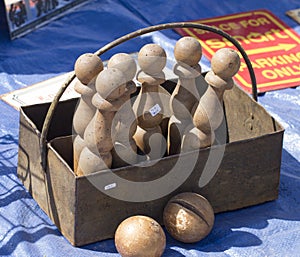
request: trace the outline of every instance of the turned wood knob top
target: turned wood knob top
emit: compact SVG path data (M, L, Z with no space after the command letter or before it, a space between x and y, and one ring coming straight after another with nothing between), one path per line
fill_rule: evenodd
M87 85L82 84L79 80L77 81L76 82L74 86L75 91L81 95L83 97L92 97L96 92L94 82L91 82Z
M143 71L144 72L148 74L153 75L160 73L162 71L166 64L166 53L164 49L160 46L157 44L147 44L141 48L138 54L138 62L140 66Z
M125 93L126 89L126 81L123 72L116 68L108 68L99 73L99 74L96 79L95 85L96 87L97 92L103 99L112 100L116 99L123 95Z
M147 89L151 90L150 87L150 86L154 86L156 87L161 84L165 82L165 76L164 72L157 73L155 76L148 75L148 74L142 71L139 71L137 75L137 80L141 83L144 90L147 88Z
M179 63L181 62L190 66L194 66L197 65L200 60L202 56L202 49L201 45L198 40L192 37L183 37L177 41L174 48L174 54L175 58Z
M122 71L125 77L126 81L127 82L131 81L135 76L137 69L136 63L134 59L131 55L124 53L119 53L114 55L113 55L108 62L107 67L110 68L116 68Z
M213 71L209 71L206 75L205 78L206 82L210 85L221 90L220 92L222 92L222 90L228 90L233 88L234 82L232 78L227 79L225 80L213 73Z
M218 76L224 80L227 80L233 77L238 71L240 67L240 58L238 54L235 50L228 48L222 48L217 51L213 56L211 60L211 67L213 72Z
M178 76L181 79L194 79L199 76L201 75L201 66L198 64L197 64L193 66L188 65L184 64L182 65L178 63L174 65L173 70L174 74Z
M85 53L78 57L75 63L74 68L75 74L76 76L82 84L86 85L98 74L103 70L103 64L101 58L96 55L92 53Z

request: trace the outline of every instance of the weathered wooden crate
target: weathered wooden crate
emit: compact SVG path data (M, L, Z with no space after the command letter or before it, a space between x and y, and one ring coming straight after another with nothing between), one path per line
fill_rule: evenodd
M40 206L53 221L65 237L74 245L78 246L113 237L118 224L127 217L138 214L147 215L162 223L163 208L171 197L181 192L196 192L207 198L214 208L215 213L237 209L274 200L278 197L278 193L283 135L284 129L257 102L235 85L233 89L225 92L224 99L225 120L223 124L227 124L227 142L223 144L178 155L167 156L149 166L128 166L117 169L102 171L78 178L73 172L72 121L78 99L62 101L57 104L47 136L46 155L47 162L45 171L42 166L41 132L50 104L42 104L22 107L20 111L20 118L18 176ZM146 201L126 201L112 196L117 195L129 196L145 194L145 200L148 192L133 192L126 183L114 180L118 177L125 178L132 182L151 182L162 178L180 161L179 169L163 183L166 192L161 197L150 199ZM218 162L216 173L204 183L202 179L211 166ZM168 90L172 90L174 83L168 81L165 85ZM184 166L194 162L193 169L188 172ZM212 154L219 157L215 160L210 158ZM115 173L116 177L110 176Z

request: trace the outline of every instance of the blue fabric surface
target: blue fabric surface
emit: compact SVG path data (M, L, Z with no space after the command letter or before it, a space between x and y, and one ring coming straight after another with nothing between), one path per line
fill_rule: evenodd
M12 91L72 70L76 57L85 52L92 52L116 38L127 33L146 26L167 22L192 20L263 8L271 11L300 34L299 26L285 15L286 10L300 8L299 0L289 0L273 1L265 0L239 1L231 0L223 1L213 0L207 1L185 0L161 1L157 0L149 1L126 0L108 1L92 1L61 18L17 40L10 41L4 30L4 24L1 22L0 55L0 94ZM214 227L209 236L197 244L182 244L168 236L164 256L300 256L300 121L299 117L300 103L300 87L265 93L258 101L285 127L280 184L280 192L278 200L232 212L217 214ZM113 240L108 240L78 248L71 246L27 192L16 177L18 141L18 112L0 100L0 256L119 256L115 248ZM165 31L138 38L113 49L102 56L103 61L116 52L137 52L142 45L151 42L160 42L167 48L171 48L179 37L174 31Z

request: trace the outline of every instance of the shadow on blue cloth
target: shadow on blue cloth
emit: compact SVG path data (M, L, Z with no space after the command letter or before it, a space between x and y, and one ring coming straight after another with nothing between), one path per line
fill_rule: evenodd
M17 178L16 173L15 160L17 157L17 153L18 141L16 137L10 134L7 134L0 137L1 150L0 155L0 175L1 179L0 188L0 256L9 256L12 254L19 244L25 241L28 242L33 243L50 234L61 235L57 228L48 221L39 216L39 208L30 195Z
M10 204L14 201L21 199L30 199L32 198L26 191L22 189L14 190L14 188L8 191L7 192L7 196L1 199L0 206L0 207L4 207ZM11 194L10 191L13 191Z
M6 244L2 247L1 248L1 256L9 256L13 253L16 248L20 243L25 241L30 243L34 243L39 240L46 235L53 234L59 235L57 229L55 229L47 227L41 227L41 228L33 233L30 233L26 231L19 231L14 233L14 234Z

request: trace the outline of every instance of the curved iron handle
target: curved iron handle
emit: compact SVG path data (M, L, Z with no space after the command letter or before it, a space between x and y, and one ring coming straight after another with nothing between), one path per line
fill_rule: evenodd
M138 36L152 32L157 31L168 29L181 28L191 28L204 30L212 32L220 35L230 41L239 51L244 59L248 69L252 85L252 96L255 101L257 101L257 87L255 74L251 63L245 51L236 39L231 36L225 32L217 28L208 25L190 22L176 22L170 23L156 25L137 30L121 37L109 43L98 50L94 53L99 56L105 52L122 43ZM51 121L55 110L61 97L66 89L76 77L74 71L59 90L51 103L47 113L45 119L42 129L40 141L41 159L41 164L45 172L46 171L47 161L47 147L46 140Z

